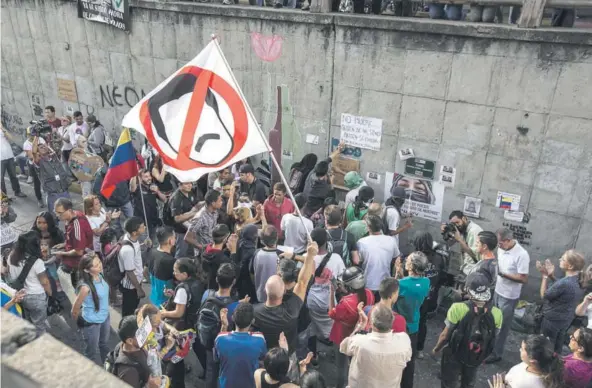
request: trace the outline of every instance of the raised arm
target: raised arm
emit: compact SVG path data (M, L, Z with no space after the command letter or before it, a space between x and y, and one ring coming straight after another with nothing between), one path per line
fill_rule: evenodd
M311 277L314 271L315 266L314 262L314 258L318 253L318 246L316 242L310 242L307 247L306 256L298 277L297 283L294 289L294 294L298 296L301 300L305 300L306 291Z

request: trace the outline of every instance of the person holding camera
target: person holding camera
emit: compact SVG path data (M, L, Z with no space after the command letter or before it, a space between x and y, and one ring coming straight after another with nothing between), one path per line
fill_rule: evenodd
M447 241L454 239L452 243L459 242L463 260L460 270L464 275L468 275L473 267L481 260L481 258L477 248L478 234L484 230L481 227L467 218L462 211L456 210L450 213L449 219L449 223L442 225L441 229L444 240Z
M32 143L31 151L27 151L31 156L33 164L31 170L36 172L33 173L39 182L39 186L43 181L43 189L47 195L47 203L49 210L53 213L54 204L58 198L70 198L69 191L69 186L71 182L71 177L69 173L65 171L59 158L40 136L35 136ZM39 207L44 207L40 199L40 189L38 194L36 185L35 191L40 203Z

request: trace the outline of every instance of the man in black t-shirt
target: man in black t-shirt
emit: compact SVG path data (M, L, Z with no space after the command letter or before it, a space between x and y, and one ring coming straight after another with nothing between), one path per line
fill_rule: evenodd
M164 294L164 288L173 289L174 287L173 283L174 279L173 270L175 259L171 252L174 253L175 235L173 228L169 227L160 227L156 229L155 235L159 245L157 249L151 249L147 265L150 273L151 287L150 301L156 306L162 305L168 298Z
M288 344L290 356L295 361L294 365L298 365L295 352L297 345L297 332L294 328L293 322L297 321L301 309L304 303L307 287L315 268L314 258L318 253L318 245L313 242L308 245L304 263L300 271L296 285L293 292L293 296L284 300L285 285L281 277L277 275L271 276L266 283L265 287L267 298L265 302L255 306L255 318L253 327L264 334L267 345L269 349L279 346L279 337L282 332L285 334Z
M263 204L267 197L267 189L265 185L258 179L254 175L255 171L253 166L249 164L245 164L240 167L239 171L240 175L240 193L247 193L254 207L255 207L259 204Z
M189 254L189 245L184 239L186 233L189 225L189 221L194 217L198 210L197 206L198 200L197 196L193 193L193 184L190 182L179 183L179 188L174 192L170 199L170 210L175 222L174 229L176 234L175 255L176 258L185 257Z
M154 242L157 227L161 225L161 221L158 215L158 206L157 201L159 200L163 202L166 201L166 197L152 181L152 174L148 171L143 169L139 171L138 176L131 179L130 182L130 191L132 198L134 211L134 215L148 221L147 222L147 233L149 238ZM141 185L138 185L138 180L141 180ZM144 210L145 209L146 213L144 216Z
M333 248L332 252L340 255L347 267L354 265L359 265L359 257L357 245L354 236L350 233L346 231L341 227L342 219L342 211L337 205L329 205L324 209L325 221L325 227L330 237ZM344 249L348 251L344 255Z

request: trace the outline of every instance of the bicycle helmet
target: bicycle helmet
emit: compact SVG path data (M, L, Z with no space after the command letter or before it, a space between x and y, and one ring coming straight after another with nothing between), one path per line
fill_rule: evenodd
M348 267L343 273L340 278L340 281L349 289L354 291L366 288L365 287L365 276L362 270L358 267Z

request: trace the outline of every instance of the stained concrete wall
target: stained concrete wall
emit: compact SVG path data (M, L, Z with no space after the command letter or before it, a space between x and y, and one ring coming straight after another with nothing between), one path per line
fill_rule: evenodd
M530 213L530 223L516 224L532 234L527 247L533 259L556 258L569 247L592 255L592 150L592 34L583 30L522 30L507 26L438 22L426 20L348 15L325 15L250 7L225 7L188 3L132 1L132 32L127 34L104 25L77 19L75 3L67 1L2 0L2 120L15 131L39 112L38 106L53 104L61 114L69 107L94 114L108 127L117 130L123 116L136 100L197 54L215 32L220 37L223 50L259 122L266 131L275 125L277 108L277 86L282 84L283 148L293 152L292 159L282 159L288 165L308 152L327 154L330 137L339 137L342 112L384 119L381 151L362 150L361 171L382 173L381 184L374 186L377 199L382 199L385 171L403 171L403 164L396 156L396 150L412 147L418 156L457 167L456 186L445 191L443 214L462 207L465 195L482 198L481 219L475 221L491 231L503 224L503 211L494 207L498 189L521 195L521 210ZM251 47L251 33L283 38L281 56L274 62L262 62ZM57 78L74 79L78 93L78 102L74 104L57 99ZM438 223L415 220L416 229L427 228L437 234ZM305 143L306 133L319 135L318 145ZM517 127L528 128L527 134L520 134Z

